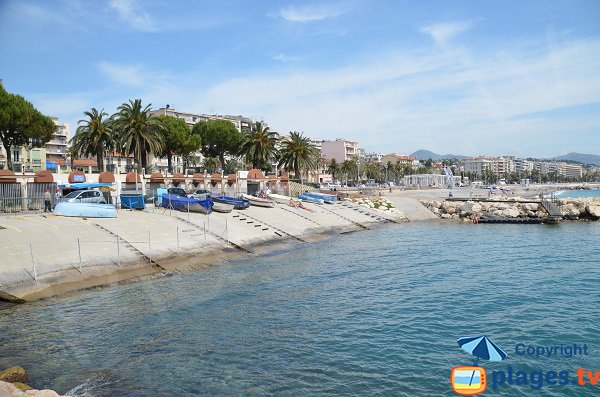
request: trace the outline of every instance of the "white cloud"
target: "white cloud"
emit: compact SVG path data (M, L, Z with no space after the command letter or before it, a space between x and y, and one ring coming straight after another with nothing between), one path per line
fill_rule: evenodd
M104 76L112 82L121 85L138 86L144 83L144 76L143 67L140 65L134 65L116 64L105 61L100 61L97 66Z
M337 3L329 3L327 4L312 4L300 6L291 6L280 9L276 15L290 22L295 22L304 23L318 21L339 16L349 11L351 7L347 4Z
M423 33L429 34L437 45L443 46L459 34L470 29L472 27L472 23L467 21L460 22L441 23L424 26L419 30Z
M279 53L272 56L272 59L276 61L284 63L297 62L301 60L302 59L300 56L290 55L283 53Z
M147 32L154 32L158 30L157 26L151 16L143 10L136 0L110 0L109 6L116 11L121 19L135 29Z

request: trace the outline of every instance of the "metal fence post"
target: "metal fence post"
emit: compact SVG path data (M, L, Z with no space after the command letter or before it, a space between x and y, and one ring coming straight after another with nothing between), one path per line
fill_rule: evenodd
M177 231L176 229L177 237L177 253L179 256L180 252L179 235L179 228L177 225Z
M82 261L81 252L80 242L80 238L78 238L77 241L78 247L79 263L79 268L81 272Z
M152 256L151 239L151 233L149 230L148 234L148 238L149 252L149 258L150 264L152 261Z
M121 264L120 257L120 240L118 235L116 236L117 244L117 254L118 266L122 265Z
M30 243L29 245L31 258L33 267L33 277L36 282L37 282L37 273L35 261L32 248L32 244Z

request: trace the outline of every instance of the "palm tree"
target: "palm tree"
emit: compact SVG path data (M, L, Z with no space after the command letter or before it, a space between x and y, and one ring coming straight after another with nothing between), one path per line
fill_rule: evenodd
M335 177L339 174L340 170L340 165L336 160L335 158L330 161L328 165L327 172L332 175L332 178L334 182L335 182L337 178Z
M239 153L246 156L246 160L252 163L253 168L263 168L271 159L276 157L278 150L277 152L278 133L269 130L269 127L263 126L262 122L256 122L251 131L244 134Z
M205 157L203 163L202 167L204 168L205 172L211 174L215 172L219 169L220 165L220 160L216 157Z
M341 173L345 176L346 182L348 182L349 177L355 174L356 170L356 164L351 160L346 160L341 163L340 169Z
M77 121L79 125L74 136L70 141L71 146L76 154L87 157L90 156L96 156L98 167L100 171L104 170L104 158L107 152L112 151L115 147L115 138L110 121L111 120L104 116L108 116L103 109L99 111L95 108L91 108L90 112L85 110L84 115L88 118Z
M295 178L302 179L301 171L315 168L320 157L319 150L310 142L309 138L305 137L302 133L294 132L290 132L289 140L283 142L280 149L280 158L278 166L283 168L288 171L294 170Z
M141 174L142 166L146 167L146 157L147 153L152 153L157 154L161 152L163 145L163 137L162 132L164 127L161 121L157 118L150 118L151 105L142 108L142 104L141 99L135 99L123 104L117 108L117 112L114 116L114 129L118 131L120 143L126 155L133 154L137 161L137 171Z

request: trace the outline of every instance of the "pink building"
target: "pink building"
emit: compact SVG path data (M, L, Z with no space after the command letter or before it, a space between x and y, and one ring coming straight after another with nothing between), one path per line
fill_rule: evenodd
M323 141L321 145L321 155L328 160L334 159L338 162L342 163L341 162L352 159L359 156L359 149L358 142L348 141L344 139L339 138L334 141Z

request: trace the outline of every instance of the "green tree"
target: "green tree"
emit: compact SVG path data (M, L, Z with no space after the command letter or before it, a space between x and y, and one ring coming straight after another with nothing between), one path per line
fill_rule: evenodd
M201 148L202 154L206 157L218 157L222 169L225 169L225 155L236 155L239 150L240 143L242 136L232 123L226 120L209 120L195 124L192 131L201 137Z
M70 141L71 146L76 153L81 156L96 156L99 171L104 169L104 159L107 153L115 149L115 138L110 120L106 117L109 115L102 110L100 111L93 107L90 111L85 111L84 114L87 118L78 121L78 127L74 136Z
M327 172L331 174L334 181L335 182L340 172L340 165L334 157L329 163L327 167Z
M271 131L260 122L256 122L252 127L251 131L243 134L240 146L239 154L246 157L246 161L251 163L253 168L265 168L269 161L277 156L278 152L277 147L278 137L279 135L275 132Z
M177 155L181 156L185 164L186 169L190 162L190 155L194 152L200 149L201 143L201 139L198 134L194 134L183 120L170 116L163 116L156 117L161 121L164 128L162 132L164 144L159 156L167 157L168 167L168 171L172 173L173 169L172 164L173 156Z
M349 179L352 180L354 175L356 175L357 170L357 166L355 162L351 160L346 160L341 163L340 167L340 171L345 177L347 183Z
M203 162L202 167L203 169L204 167L205 172L209 174L215 173L218 169L220 164L219 159L215 157L206 157Z
M233 174L237 172L241 167L241 166L240 162L234 159L228 159L225 164L224 173L227 174Z
M157 118L150 117L151 105L142 108L142 99L135 99L123 104L117 108L117 113L113 115L114 123L113 128L118 134L120 145L126 155L133 154L137 161L137 171L141 174L142 167L147 167L146 156L148 152L157 155L163 151L163 133L164 127L161 121Z
M284 141L281 146L280 152L279 167L284 167L285 170L289 171L293 170L296 178L301 178L301 172L304 170L309 170L315 168L320 157L319 150L310 142L309 138L305 137L302 133L294 132L290 132L289 140Z
M29 102L22 96L8 93L0 82L0 142L6 150L7 156L7 167L12 170L12 158L11 147L16 146L31 145L36 147L45 145L52 137L57 128L51 118L42 114Z

